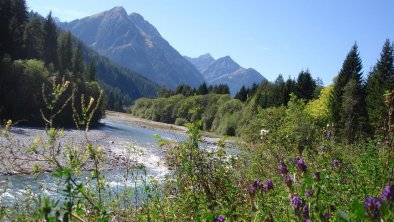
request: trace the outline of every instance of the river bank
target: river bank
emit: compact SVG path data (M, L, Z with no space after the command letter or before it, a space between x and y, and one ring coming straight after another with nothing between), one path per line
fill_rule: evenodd
M164 163L165 150L157 146L157 140L151 138L156 134L163 135L163 139L168 139L174 142L186 139L187 128L186 127L152 121L134 117L128 114L116 112L107 111L106 116L102 121L102 125L87 132L73 129L65 129L58 135L53 149L49 149L47 144L45 143L49 138L44 128L30 127L21 127L15 126L10 129L8 138L0 135L0 174L6 175L21 174L30 174L36 171L45 172L51 172L56 168L56 164L47 158L54 154L59 164L64 165L69 159L67 149L72 149L79 155L86 153L86 147L89 142L95 147L101 147L104 159L102 169L107 170L126 168L142 164L159 171L158 174L164 175L166 171L166 167ZM206 144L214 146L222 138L204 133L203 140ZM88 162L83 166L86 171L92 168L92 162ZM141 136L145 136L142 143Z

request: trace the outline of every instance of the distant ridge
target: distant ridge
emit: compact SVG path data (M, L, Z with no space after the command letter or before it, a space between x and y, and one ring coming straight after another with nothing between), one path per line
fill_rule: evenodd
M130 69L134 70L149 79L167 87L174 88L180 84L187 84L196 87L204 81L204 78L198 70L184 58L164 39L161 36L157 29L153 26L140 15L136 13L128 15L123 7L114 7L113 9L106 11L81 19L66 23L59 23L62 28L70 31L87 45L101 54L106 56L115 62Z
M206 82L210 85L222 84L226 84L229 86L231 94L234 95L238 92L241 87L244 86L249 87L254 83L258 83L267 79L261 75L261 74L252 68L246 69L242 67L238 64L229 56L222 57L216 60L208 53L195 58L185 57L190 62L201 72L204 77Z

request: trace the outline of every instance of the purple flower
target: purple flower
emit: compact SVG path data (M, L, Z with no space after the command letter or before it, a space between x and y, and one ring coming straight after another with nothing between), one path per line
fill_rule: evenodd
M332 131L330 130L329 129L326 133L326 138L329 139L332 135Z
M270 179L266 181L263 186L263 190L266 191L270 190L274 188L274 185L271 179Z
M306 218L303 218L303 222L310 222L310 220Z
M306 164L301 158L297 157L298 158L294 158L294 163L295 161L298 170L302 172L306 172L307 170L307 166Z
M332 162L332 166L335 167L335 168L339 166L340 162L339 160L333 160Z
M224 222L225 221L225 217L222 215L218 215L220 216L217 216L215 221L218 222Z
M308 197L312 197L314 193L314 190L310 189L312 190L308 190L305 192L305 196Z
M323 217L327 222L330 218L330 214L327 212L323 214Z
M312 174L312 178L316 181L320 181L320 172L316 172Z
M278 169L282 175L286 175L289 171L288 167L286 165L282 160L278 167Z
M291 188L292 184L293 181L292 181L291 177L287 175L284 179L284 183L285 183L287 187Z
M247 188L248 193L252 195L255 193L256 189L256 187L252 184L248 186L250 187Z
M365 200L365 206L367 214L370 218L376 219L380 218L380 208L381 204L378 200L373 198L369 196L367 196Z
M302 208L302 214L304 218L309 218L309 207L305 204Z
M383 202L388 201L394 201L394 184L390 184L386 186L383 190L381 195L381 199Z
M253 184L254 187L257 188L261 187L261 181L258 179L256 179Z
M301 198L295 195L294 194L291 198L291 204L293 208L293 209L297 210L295 209L300 209L303 205Z

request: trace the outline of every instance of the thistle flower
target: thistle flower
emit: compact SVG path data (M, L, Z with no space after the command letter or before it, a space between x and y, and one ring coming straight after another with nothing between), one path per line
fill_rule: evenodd
M313 180L318 181L320 181L320 172L316 172L312 174L312 176Z
M311 190L308 190L305 192L305 196L308 197L312 197L314 193L314 190L310 189Z
M225 217L222 215L220 215L216 217L215 221L218 222L224 222L225 221Z
M284 183L285 183L287 187L291 188L293 182L290 176L287 175L284 179Z
M335 167L335 168L339 166L340 162L339 160L333 160L332 162L332 166Z
M394 184L390 184L386 186L383 190L381 195L381 199L383 202L388 201L394 201Z
M266 181L263 186L263 189L265 192L274 188L274 185L271 179L270 179Z
M371 219L376 219L380 218L380 208L381 204L378 200L373 198L369 196L367 196L365 200L365 207L368 217L373 218Z
M306 172L307 170L307 166L306 164L301 158L297 157L298 158L294 158L294 161L296 164L297 169L302 172Z
M295 195L294 194L291 198L291 204L294 210L300 209L303 205L301 198Z
M282 161L281 161L278 167L278 169L282 175L286 175L289 171L289 170L286 164Z

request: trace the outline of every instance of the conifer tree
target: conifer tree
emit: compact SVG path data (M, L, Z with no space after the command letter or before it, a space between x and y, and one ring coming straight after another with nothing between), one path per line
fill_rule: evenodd
M64 73L66 69L71 70L72 66L72 59L73 55L71 37L71 33L69 32L65 32L67 33L63 33L59 38L58 50L59 62L60 72L64 74Z
M386 90L392 90L394 87L394 54L393 45L391 44L389 39L387 39L383 47L380 58L374 68L372 72L369 74L367 82L366 93L367 93L366 100L369 118L372 126L375 133L384 129L387 125L387 108L384 102L384 94Z
M304 99L307 101L309 101L313 99L314 98L314 94L316 87L316 83L314 79L312 77L308 69L305 71L301 71L298 76L297 81L295 88L295 94L296 94L298 98Z
M363 132L368 132L368 118L365 101L365 95L363 87L362 72L362 63L359 54L357 44L354 44L347 56L337 77L335 80L329 103L330 113L331 119L334 124L334 131L339 135L346 136L344 131L345 125L350 115L353 119L350 126L346 126L348 130L349 127L352 132L358 131ZM345 112L344 108L349 106L353 109L349 109L352 113ZM355 105L343 104L356 100ZM348 138L348 142L352 142L352 138ZM347 84L352 80L351 84ZM344 96L346 86L346 93Z
M199 87L197 90L198 95L204 95L208 94L208 90L207 86L205 82L203 82Z
M43 32L44 36L43 43L44 61L48 64L53 64L55 68L58 68L58 56L57 52L58 46L58 38L56 25L54 21L53 20L51 12L50 12L46 18L43 23Z
M73 66L73 70L72 70L75 76L76 75L78 77L82 77L82 73L84 72L85 68L84 62L83 59L82 47L81 42L74 51L72 66Z
M27 60L28 59L42 59L43 55L43 33L41 25L41 23L38 17L33 17L26 25L23 37L24 46Z
M247 100L248 96L248 90L244 87L246 86L242 86L241 88L236 94L234 98L237 99L238 99L243 102L245 102Z

